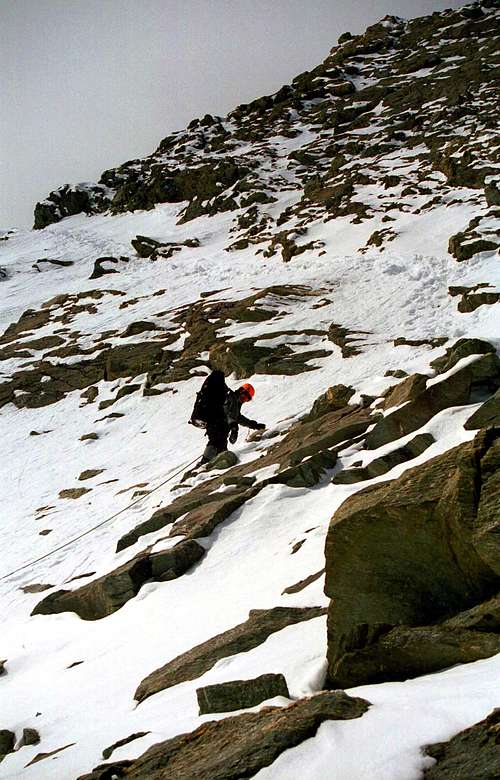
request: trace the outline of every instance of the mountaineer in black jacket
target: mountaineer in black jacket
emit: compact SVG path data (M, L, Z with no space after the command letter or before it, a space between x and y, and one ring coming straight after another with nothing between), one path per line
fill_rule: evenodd
M234 444L237 438L239 425L258 430L265 430L265 425L250 419L241 414L241 408L244 403L251 401L255 394L252 384L246 383L235 391L227 387L223 372L216 370L207 377L198 395L190 422L198 427L205 427L208 442L202 457L202 462L206 462L212 459L221 452L227 450L228 438L230 443Z

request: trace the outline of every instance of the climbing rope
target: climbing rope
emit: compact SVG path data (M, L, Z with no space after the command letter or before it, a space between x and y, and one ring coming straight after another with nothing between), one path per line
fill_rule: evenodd
M17 573L34 565L48 558L82 538L108 523L158 490L174 478L183 471L193 465L198 459L198 455L195 459L181 467L178 471L168 477L161 483L152 490L137 499L111 516L57 547L45 554L0 577L0 582Z

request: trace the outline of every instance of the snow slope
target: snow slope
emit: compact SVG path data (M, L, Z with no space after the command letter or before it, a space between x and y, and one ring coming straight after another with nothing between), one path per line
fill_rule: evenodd
M148 746L219 716L199 716L195 690L202 685L272 672L284 673L293 699L321 690L326 669L326 633L324 616L291 626L271 636L256 649L221 660L200 678L163 691L137 705L132 696L141 679L173 657L246 619L250 610L278 606L327 606L322 576L296 595L283 595L284 588L324 568L324 541L332 514L348 496L368 484L332 485L329 475L311 490L270 484L202 540L207 555L182 578L144 585L137 596L111 616L90 623L71 613L30 616L31 611L46 593L22 591L35 583L61 589L77 576L76 586L113 569L150 545L162 550L178 541L158 532L142 537L132 548L115 554L117 539L180 493L178 477L205 447L201 432L187 424L200 375L193 376L170 385L171 392L150 396L137 392L122 397L110 411L125 415L114 419L82 399L80 390L69 391L61 401L38 408L19 408L11 402L0 408L1 603L3 620L0 657L8 660L1 681L0 726L19 734L28 726L39 730L42 743L17 750L0 762L0 778L68 780L92 769L108 745L137 731L148 734L114 751L112 760L139 756ZM377 215L357 225L348 215L328 221L318 218L309 224L308 240L321 239L323 248L307 250L288 263L256 253L253 245L231 254L225 251L234 214L225 212L177 225L182 203L162 203L147 211L70 216L39 231L17 231L0 244L0 265L7 273L0 281L0 330L58 295L105 290L92 311L77 312L70 324L80 348L97 351L102 332L111 346L138 340L120 335L132 321L148 320L164 331L179 329L179 339L168 348L181 351L187 334L174 320L179 307L194 304L208 290L212 301L235 301L273 285L306 285L312 294L278 301L283 316L270 322L227 323L220 333L230 340L278 333L275 341L256 342L276 347L285 342L297 352L310 348L330 351L313 362L314 370L292 376L261 374L251 377L257 393L249 415L266 423L269 440L276 442L328 386L342 383L356 388L352 403L364 395L378 397L396 379L386 376L388 369L433 375L429 362L444 352L444 346L393 346L396 338L418 339L478 337L500 347L498 306L487 305L462 315L447 287L487 283L500 290L499 258L489 249L460 264L447 252L448 237L469 223L477 211L473 190L421 214L393 212L396 237L382 252L376 245L360 251L381 223ZM256 776L263 779L307 778L413 780L434 760L422 756L423 745L448 738L487 715L498 702L498 656L413 680L365 686L348 691L372 702L371 710L359 720L323 723L316 737L286 752ZM462 426L480 404L442 411L417 433L432 432L436 442L417 458L370 482L386 481L474 436ZM143 260L131 251L130 241L138 234L178 243L195 236L201 246L183 249L169 260ZM333 321L356 333L360 353L348 358L321 333L306 337L307 347L281 331L326 330ZM378 450L345 449L336 470L361 460L363 465L392 448L388 444ZM96 258L128 256L117 273L89 280ZM255 444L241 435L234 449L241 462L250 461L267 446L265 437ZM0 384L34 358L25 356L4 358L0 364ZM99 381L98 402L112 398L129 380ZM277 215L291 203L290 191L283 189L267 210ZM74 262L71 267L33 267L43 257ZM85 486L91 490L77 499L59 497L59 491ZM36 754L66 747L61 752L28 767ZM295 139L280 139L283 158L298 145ZM55 334L53 320L36 331L36 339ZM372 185L364 200L384 198L384 188ZM88 480L77 480L82 471L103 470ZM98 433L95 440L80 440L88 432ZM133 379L144 387L146 374ZM397 168L397 154L387 164Z

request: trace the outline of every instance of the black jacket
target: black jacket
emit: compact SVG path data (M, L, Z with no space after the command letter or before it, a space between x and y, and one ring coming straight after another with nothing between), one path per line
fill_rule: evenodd
M246 417L241 412L242 402L240 399L238 391L233 391L228 388L223 407L225 420L229 431L230 441L235 442L238 434L238 426L241 425L248 428L256 430L262 427L260 423Z

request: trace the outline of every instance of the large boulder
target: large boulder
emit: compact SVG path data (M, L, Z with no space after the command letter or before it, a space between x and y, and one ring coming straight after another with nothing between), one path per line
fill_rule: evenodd
M136 760L98 766L92 773L80 777L79 780L103 780L113 777L131 780L205 780L212 778L219 780L233 780L252 777L261 769L272 764L283 751L289 749L314 736L321 723L327 720L341 720L361 717L368 710L369 702L360 698L350 697L342 691L321 693L309 698L299 700L284 708L268 707L256 713L246 713L216 721L210 721L189 734L182 734L152 746Z
M332 519L326 542L326 594L332 598L328 619L328 672L331 685L345 687L378 679L401 679L421 672L414 660L419 653L405 651L404 633L389 634L397 626L431 626L482 602L500 587L500 519L498 515L498 431L490 430L479 434L474 441L459 446L403 474L399 479L370 487L349 498L337 511ZM371 663L375 655L385 655L372 647L382 639L386 650L383 670ZM443 652L439 662L437 648L432 663L434 668L449 666L450 654ZM461 638L454 658L467 657ZM363 673L363 659L373 651L372 656ZM496 644L492 639L488 646L493 653ZM389 651L397 658L392 666ZM438 630L430 628L426 635Z

